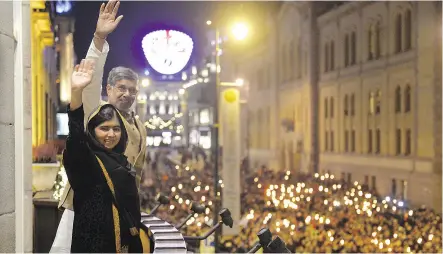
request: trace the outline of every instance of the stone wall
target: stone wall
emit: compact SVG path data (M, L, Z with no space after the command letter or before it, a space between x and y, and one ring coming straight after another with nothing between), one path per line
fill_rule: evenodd
M32 182L31 159L32 155L31 142L31 112L30 55L30 9L29 2L7 1L1 1L0 6L0 92L2 98L0 102L0 225L0 252L32 252Z

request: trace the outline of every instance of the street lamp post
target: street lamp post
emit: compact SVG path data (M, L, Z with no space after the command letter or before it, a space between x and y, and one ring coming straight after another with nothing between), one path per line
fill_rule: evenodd
M220 74L221 70L220 63L220 32L219 28L217 24L215 24L215 63L216 67L215 76L215 95L213 107L213 124L211 130L211 140L214 169L214 201L213 218L214 218L213 225L217 224L217 220L219 207L219 201L221 204L221 198L218 196L219 190L219 129L220 125L219 120L219 95L221 83L220 80ZM248 27L243 23L237 23L233 28L234 37L238 40L241 40L245 39L248 33ZM219 240L221 227L215 231L214 236L214 246L216 254L219 249ZM239 79L235 82L240 86L243 84L243 80ZM213 23L211 21L207 21L207 25L211 25Z
M220 76L220 44L219 42L220 38L220 34L217 26L215 29L215 63L216 67L215 76L215 94L213 112L213 123L211 132L212 144L212 151L214 167L214 200L215 198L213 213L213 224L216 225L218 216L219 204L220 198L219 200L218 194L219 190L218 186L219 180L219 98ZM218 253L219 247L220 228L215 231L214 238L214 243L215 253Z

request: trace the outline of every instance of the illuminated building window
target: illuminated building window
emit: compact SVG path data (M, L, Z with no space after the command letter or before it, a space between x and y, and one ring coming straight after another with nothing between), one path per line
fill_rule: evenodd
M199 144L203 149L207 149L211 148L211 138L209 134L209 131L201 131L200 133Z
M375 110L375 94L372 92L370 92L369 97L369 114L372 115L374 114Z
M166 113L165 109L165 105L162 103L161 102L159 109L159 111L158 111L160 115L164 115Z
M199 117L200 123L201 124L208 124L210 122L209 119L209 110L207 109L203 109L200 113L200 119Z
M149 108L149 112L151 115L155 115L156 113L156 111L155 106L151 105Z
M376 94L375 109L375 114L380 114L381 112L381 91L379 90L377 90Z

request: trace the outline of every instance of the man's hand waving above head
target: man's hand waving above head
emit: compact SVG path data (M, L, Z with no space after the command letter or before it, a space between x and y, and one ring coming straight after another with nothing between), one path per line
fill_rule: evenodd
M120 4L120 1L116 0L110 0L106 5L102 3L97 24L95 35L102 39L105 39L109 34L113 32L123 18L123 15L121 15L116 18Z

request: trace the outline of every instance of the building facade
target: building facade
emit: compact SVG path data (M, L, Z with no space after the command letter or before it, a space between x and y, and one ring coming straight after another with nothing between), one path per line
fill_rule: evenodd
M260 47L251 49L238 60L239 70L251 84L251 94L248 103L252 117L250 123L251 152L257 149L263 136L255 130L264 131L267 121L259 113L268 100L274 105L269 122L277 127L267 132L268 136L276 136L275 146L271 146L270 154L277 154L278 169L289 169L302 172L330 172L351 182L358 181L376 189L382 195L409 200L415 205L423 204L441 209L441 55L434 52L441 52L441 8L435 2L336 2L324 7L314 3L288 2L283 4L274 19L275 34L270 34ZM275 86L271 81L268 89L259 82L268 70L274 78ZM268 68L262 63L266 52L274 52ZM267 158L266 165L272 165L272 160ZM265 99L259 94L262 89ZM257 154L257 160L264 159Z
M438 10L433 2L388 2L366 3L360 2L346 4L317 18L320 34L319 96L320 100L319 121L320 151L320 170L333 172L343 176L349 182L356 180L377 189L380 194L408 200L420 201L429 206L439 199L441 204L441 167L436 160L442 154L434 144L436 140L436 133L434 121L441 121L441 114L436 119L436 105L442 106L440 102L434 100L435 86L442 86L437 77L441 77L441 70L434 67L438 65L435 53L442 46L435 33L441 29L438 19Z
M49 140L56 138L56 114L59 102L59 94L56 85L57 75L58 77L56 52L54 38L54 25L52 19L56 10L51 10L51 5L43 1L37 1L32 4L33 10L31 14L31 34L32 70L32 107L33 121L32 130L33 128L32 142L33 146L37 146L43 144Z
M183 129L182 120L183 116L181 102L182 95L180 94L181 82L152 81L148 84L146 80L141 80L141 90L137 100L137 115L146 126L148 135L147 140L147 146L157 147L161 145L182 145L182 135Z

